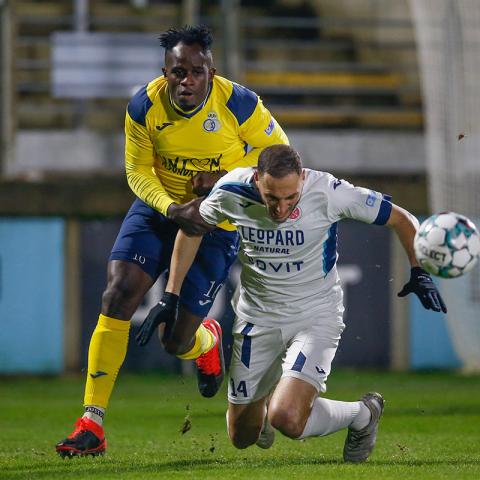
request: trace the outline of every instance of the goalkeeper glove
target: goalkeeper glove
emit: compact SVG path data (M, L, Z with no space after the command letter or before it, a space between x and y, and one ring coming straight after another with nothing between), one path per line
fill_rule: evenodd
M156 328L162 323L166 323L166 330L169 330L175 321L177 315L179 296L171 293L165 292L160 301L156 306L152 308L142 324L135 338L138 345L142 346L146 345L149 341Z
M411 270L411 274L409 282L405 284L402 290L398 294L399 297L404 297L410 293L416 294L425 309L430 309L439 312L441 311L445 313L447 312L447 308L430 275L420 267L413 267Z

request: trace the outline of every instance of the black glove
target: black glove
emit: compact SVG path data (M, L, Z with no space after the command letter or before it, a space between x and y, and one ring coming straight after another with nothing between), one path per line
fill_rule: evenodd
M152 308L141 326L135 338L138 345L143 346L147 344L157 327L162 323L166 323L166 329L173 324L176 318L179 300L179 296L171 293L165 292L160 301L156 306Z
M413 267L411 270L411 276L409 282L405 284L402 290L398 294L399 297L403 297L411 293L415 293L420 300L424 308L433 310L437 312L441 311L445 313L447 312L446 306L432 279L428 273L420 267Z

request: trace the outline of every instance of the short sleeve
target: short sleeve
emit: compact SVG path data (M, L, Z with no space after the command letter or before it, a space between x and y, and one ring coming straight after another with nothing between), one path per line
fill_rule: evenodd
M327 191L328 199L328 214L330 221L335 222L344 218L349 218L372 224L381 225L386 224L390 216L392 208L391 196L365 188L355 186L345 180L341 180L331 176L329 179Z
M233 82L231 95L227 103L227 107L235 117L239 126L239 133L242 140L252 148L264 148L270 145L277 144L290 144L285 133L258 96L253 91ZM258 157L250 163L246 163L240 166L252 166L257 164Z
M203 219L209 224L216 225L228 219L224 214L221 207L222 199L222 189L214 189L208 197L201 203L199 208L199 212Z

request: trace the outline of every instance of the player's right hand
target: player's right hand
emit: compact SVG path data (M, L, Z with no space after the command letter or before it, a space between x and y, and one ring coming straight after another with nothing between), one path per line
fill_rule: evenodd
M135 337L136 343L140 346L146 345L149 341L152 335L161 323L166 323L166 329L172 326L176 318L178 308L179 296L172 293L165 292L160 301L156 306L152 308L141 326Z
M199 206L203 199L204 198L197 198L185 204L180 204L172 203L168 209L168 217L179 225L180 228L189 236L200 236L210 231L215 227L205 222L199 212Z

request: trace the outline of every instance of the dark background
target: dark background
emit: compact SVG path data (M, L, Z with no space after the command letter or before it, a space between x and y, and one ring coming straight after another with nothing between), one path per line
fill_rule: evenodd
M390 281L390 233L388 228L369 225L352 221L342 221L339 225L339 239L338 243L339 259L338 266L341 273L343 267L356 266L361 271L361 280L357 283L345 286L346 308L344 319L346 326L334 363L335 365L364 367L385 367L389 366L390 334L389 315ZM101 301L101 296L106 283L107 260L122 219L112 220L90 220L81 222L81 292L82 314L82 343L81 364L86 366L89 340L97 322ZM141 348L136 345L133 339L136 327L132 325L128 352L123 368L128 370L157 369L180 372L181 361L165 353L154 337L146 347ZM221 320L224 332L224 348L227 365L230 358L232 338L230 332L234 315L228 301L227 306ZM233 284L226 284L227 296L232 294ZM151 307L156 299L150 298Z

